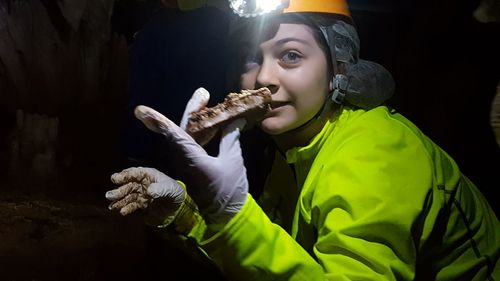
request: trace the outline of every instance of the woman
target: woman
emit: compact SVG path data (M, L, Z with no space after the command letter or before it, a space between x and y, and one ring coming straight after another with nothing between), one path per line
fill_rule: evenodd
M278 151L259 206L248 192L248 185L239 142L239 134L246 121L239 119L227 126L222 133L219 155L212 158L182 130L164 116L147 107L137 107L136 116L149 128L163 135L178 148L182 165L191 176L181 179L187 187L156 170L145 168L131 168L112 176L112 181L122 187L107 193L107 198L114 201L110 207L126 214L138 208L150 207L162 222L159 226L173 225L177 231L196 239L203 250L230 280L491 280L499 274L496 264L499 256L500 235L498 220L476 187L461 173L453 160L404 117L386 106L377 106L376 99L360 97L343 82L357 62L357 42L344 5L327 5L322 1L290 1L288 8L259 22L257 43L241 77L242 88L268 87L272 93L272 109L262 120L260 127L274 139ZM186 114L205 104L208 99L207 91L198 90L186 108ZM160 212L154 202L165 207L167 198L172 211ZM203 215L198 216L191 196Z

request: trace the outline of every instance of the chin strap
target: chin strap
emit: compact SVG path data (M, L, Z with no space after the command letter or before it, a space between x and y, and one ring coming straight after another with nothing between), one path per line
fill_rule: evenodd
M300 131L305 128L307 127L320 118L324 112L327 104L332 98L332 93L329 93L326 98L322 106L314 116L312 117L307 121L301 125L295 128L290 130L283 133L284 134L294 133Z
M334 79L333 80L333 93L331 96L332 101L333 101L338 104L342 104L343 103L347 93L349 81L347 76L343 74L336 74Z
M337 104L341 105L343 104L348 90L349 80L347 76L343 74L336 74L333 80L333 91L328 94L322 106L314 116L307 121L301 125L293 129L286 132L287 133L293 133L301 130L308 126L320 118L323 113L325 109L327 104L330 100Z

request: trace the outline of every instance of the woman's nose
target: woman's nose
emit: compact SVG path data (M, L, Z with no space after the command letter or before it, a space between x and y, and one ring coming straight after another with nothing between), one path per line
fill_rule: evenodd
M279 85L279 81L276 70L274 68L271 63L267 63L264 61L259 68L258 73L256 79L256 88L265 87L269 88L270 92L274 94L277 90Z

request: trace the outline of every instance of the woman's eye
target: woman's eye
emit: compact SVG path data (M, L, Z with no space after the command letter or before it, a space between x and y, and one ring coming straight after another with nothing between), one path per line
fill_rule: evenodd
M302 57L296 52L292 51L288 51L283 54L282 55L281 60L285 63L295 63Z

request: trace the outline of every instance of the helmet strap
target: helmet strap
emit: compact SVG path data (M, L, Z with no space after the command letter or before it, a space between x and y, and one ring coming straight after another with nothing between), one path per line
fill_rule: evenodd
M321 119L328 110L324 110L327 108L327 104L329 104L329 101L332 100L332 92L330 92L327 96L322 106L314 116L301 125L295 128L285 132L285 134L292 134L301 131L306 128L319 119Z
M331 99L336 103L341 105L344 101L347 91L349 81L347 76L343 74L337 74L334 76L333 83L333 94L331 95Z
M341 71L337 63L336 51L335 46L335 35L333 30L331 26L319 26L320 29L327 43L329 50L331 62L333 73L332 77L333 91L331 98L335 103L339 104L343 103L346 95L349 81L347 76Z

